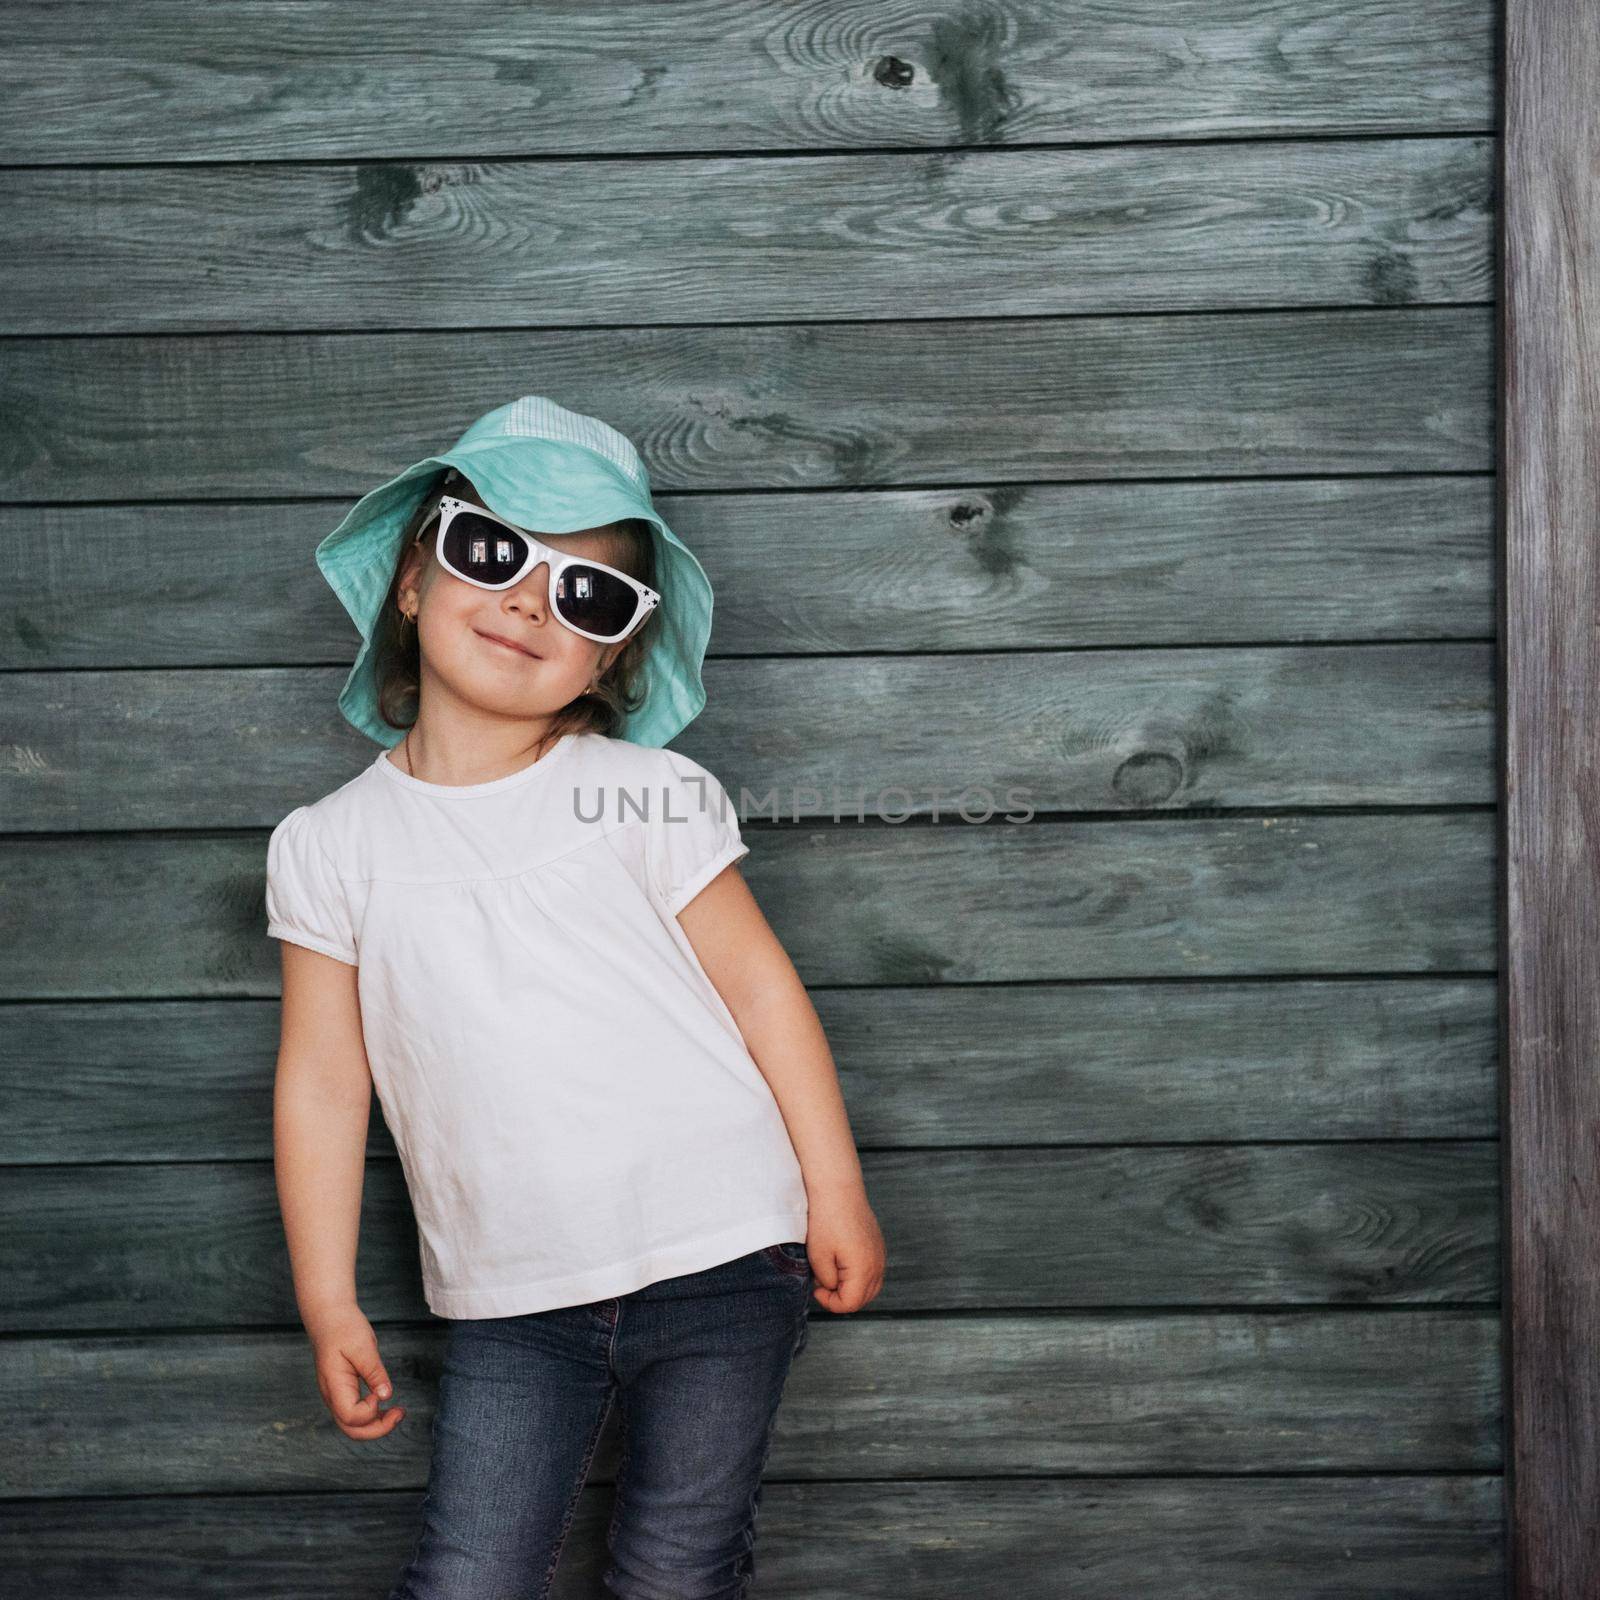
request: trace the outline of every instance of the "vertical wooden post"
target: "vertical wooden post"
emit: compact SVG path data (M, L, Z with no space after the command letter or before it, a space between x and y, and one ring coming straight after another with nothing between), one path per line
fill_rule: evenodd
M1592 0L1505 0L1503 56L1500 471L1503 544L1501 659L1503 691L1502 1103L1509 1573L1516 1600L1577 1600L1600 1593L1600 961L1600 7Z

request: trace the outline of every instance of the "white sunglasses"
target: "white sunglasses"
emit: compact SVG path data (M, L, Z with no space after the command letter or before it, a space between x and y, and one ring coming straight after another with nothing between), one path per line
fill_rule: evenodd
M416 538L424 539L429 523L438 518L435 552L442 566L456 578L486 590L501 591L516 585L542 562L549 564L549 601L552 614L568 629L598 643L616 643L628 637L660 603L659 593L623 571L598 561L555 550L535 537L478 506L441 493Z

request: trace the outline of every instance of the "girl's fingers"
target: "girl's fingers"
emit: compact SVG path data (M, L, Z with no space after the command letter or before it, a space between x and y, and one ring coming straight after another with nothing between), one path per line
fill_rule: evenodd
M393 1393L391 1381L375 1346L366 1358L358 1362L359 1370L372 1391L381 1399L388 1400Z
M328 1376L327 1385L330 1407L339 1424L363 1424L371 1422L378 1415L378 1400L375 1395L361 1396L358 1373L346 1358L341 1358Z
M379 1416L375 1421L358 1425L339 1424L341 1431L351 1438L363 1441L385 1436L397 1426L405 1414L401 1407L393 1407Z
M404 1409L395 1405L385 1412L381 1404L393 1397L393 1384L381 1359L374 1336L364 1322L360 1330L342 1342L328 1340L319 1351L317 1375L321 1397L339 1429L351 1439L363 1440L381 1437L393 1431L405 1417ZM363 1382L368 1393L362 1394Z
M366 1440L385 1436L397 1426L405 1415L403 1407L391 1406L387 1411L381 1410L381 1401L392 1395L393 1387L375 1347L359 1356L341 1351L324 1380L324 1397L337 1425L351 1439ZM363 1396L360 1391L363 1377L370 1391Z
M815 1297L826 1309L838 1313L847 1313L859 1310L873 1300L881 1289L881 1278L866 1280L865 1284L845 1283L841 1273L839 1286L833 1287L819 1284L815 1291Z

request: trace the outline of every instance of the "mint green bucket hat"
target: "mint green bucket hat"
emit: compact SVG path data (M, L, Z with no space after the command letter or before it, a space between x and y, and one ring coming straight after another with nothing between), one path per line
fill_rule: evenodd
M644 463L627 437L598 418L575 413L542 396L525 396L493 410L473 423L450 450L423 459L364 496L315 550L316 563L357 627L363 641L337 702L352 726L387 748L398 744L406 731L388 726L379 713L372 646L379 612L388 594L407 525L443 473L453 466L467 476L491 511L532 532L569 533L629 518L641 518L653 528L657 588L663 596L650 625L655 631L642 672L643 702L619 730L619 737L643 746L666 746L706 705L701 670L711 628L713 593L704 568L654 509Z

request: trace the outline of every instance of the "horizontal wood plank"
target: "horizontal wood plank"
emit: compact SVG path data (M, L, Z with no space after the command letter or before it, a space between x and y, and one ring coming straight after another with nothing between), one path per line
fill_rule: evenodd
M749 821L744 831L752 853L739 865L806 983L848 986L1180 977L1325 976L1389 973L1489 973L1495 969L1494 814L1488 810L1063 821L892 823L848 814L801 825ZM0 1000L249 997L276 993L280 956L265 932L265 838L255 836L108 835L0 840L0 937L11 956L0 973Z
M940 1600L953 1594L1070 1594L1076 1600L1119 1600L1154 1589L1194 1600L1430 1600L1502 1600L1501 1477L1478 1474L1446 1477L1142 1478L987 1478L945 1483L765 1483L757 1529L757 1580L772 1600L861 1600L862 1594ZM362 1600L386 1592L408 1559L422 1520L418 1493L367 1493L10 1502L0 1507L0 1559L21 1593L55 1595L183 1594L191 1600ZM551 1600L590 1600L608 1563L605 1534L615 1504L610 1484L581 1491ZM1269 1539L1239 1538L1246 1527L1273 1531Z
M8 258L0 334L209 332L713 323L851 318L999 316L1321 305L1407 305L1492 299L1493 140L1477 138L1178 145L1153 162L1148 147L719 159L473 162L0 170L0 205L26 222L27 247Z
M1486 804L1495 802L1494 648L1486 644L996 654L717 662L706 671L709 706L680 745L749 791L741 815L832 816L836 806L853 815L1008 814L1262 806ZM0 826L7 832L272 825L308 793L329 792L360 772L379 752L336 713L346 669L27 673L9 679L6 726L13 757L0 771ZM882 730L899 725L891 747Z
M1009 1478L951 1483L765 1483L755 1544L762 1595L795 1600L858 1600L867 1593L936 1600L959 1593L1069 1593L1077 1600L1122 1600L1151 1586L1195 1600L1346 1600L1382 1593L1386 1600L1499 1600L1503 1593L1499 1476L1075 1480ZM420 1495L398 1492L43 1502L0 1504L0 1560L21 1592L54 1595L183 1595L189 1600L369 1600L392 1585L411 1553L420 1524ZM551 1593L554 1600L590 1600L607 1564L606 1533L615 1501L608 1485L582 1491ZM1271 1539L1241 1540L1241 1528L1271 1529Z
M876 1305L884 1311L1040 1306L1492 1303L1498 1294L1496 1143L1483 1141L881 1151L864 1156L868 1186L891 1251L887 1280ZM0 1330L292 1324L297 1318L271 1165L251 1162L0 1167ZM411 1207L398 1161L374 1160L366 1171L358 1286L369 1318L425 1316Z
M853 323L527 331L20 339L0 349L0 499L75 501L362 494L448 444L480 413L532 388L606 419L636 441L658 489L854 487L1051 479L1487 471L1493 466L1492 306L876 322L865 361L862 326Z
M1072 647L1412 640L1494 636L1492 475L982 486L945 489L655 496L658 510L705 566L717 591L711 657L893 653ZM347 501L0 507L0 667L46 669L330 664L353 656L355 628L312 562L313 547L348 511Z
M21 0L4 9L0 48L14 69L2 160L11 163L314 159L472 152L475 157L963 145L1492 128L1495 15L1477 0L1378 1L1330 7L1325 0L1151 0L1073 13L1069 33L1054 7L1022 0L979 14L949 0L922 6L913 17L857 0L798 15L777 0L662 7L638 0L588 8L482 0L467 11L433 0L408 6L404 41L426 47L397 48L393 15L362 7L216 0L199 9L180 0L143 0L139 6Z
M1499 1318L1488 1310L1199 1312L945 1317L832 1316L817 1309L778 1415L769 1472L771 1480L1060 1474L1330 1471L1490 1471L1499 1469ZM9 1340L0 1366L0 1492L13 1496L408 1488L424 1484L444 1329L378 1326L379 1345L406 1417L387 1438L354 1444L335 1428L318 1394L309 1344L299 1330ZM619 1444L615 1413L596 1452L595 1481L614 1481Z
M1493 1137L1496 1131L1497 1005L1492 977L1477 978L1167 984L949 985L918 988L819 989L811 993L834 1053L857 1144L864 1148L985 1146L1012 1143L1106 1143ZM0 1163L270 1159L279 1008L272 1000L12 1004L5 1013L7 1048L0 1056ZM367 1147L375 1156L395 1154L380 1108L374 1100Z

